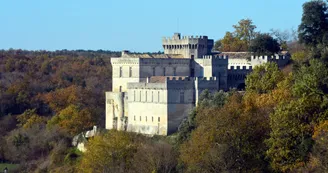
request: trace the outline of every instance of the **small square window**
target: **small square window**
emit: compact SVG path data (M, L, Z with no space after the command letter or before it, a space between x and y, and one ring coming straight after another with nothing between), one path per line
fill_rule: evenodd
M160 117L158 117L158 122L160 122Z

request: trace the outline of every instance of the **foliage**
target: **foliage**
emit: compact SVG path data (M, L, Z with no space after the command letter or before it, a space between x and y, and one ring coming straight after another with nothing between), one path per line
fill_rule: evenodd
M110 131L102 136L96 136L90 140L87 146L87 150L84 155L79 166L79 172L92 172L96 173L109 172L127 172L131 166L133 158L133 154L137 149L137 145L133 141L134 135L132 134L120 131Z
M256 27L250 19L243 19L239 21L237 25L233 25L233 26L235 30L234 32L226 32L224 38L219 40L215 42L215 49L220 51L227 52L238 52L247 51L250 45L251 40L254 38L257 33L258 32L255 32Z
M268 34L264 34L260 33L262 34L257 34L257 36L252 40L250 45L249 48L250 51L255 53L256 54L260 55L262 54L271 55L280 51L280 46L278 42L273 37Z
M251 91L262 94L270 91L274 89L277 85L283 79L283 75L281 71L279 69L276 63L267 63L265 64L260 66L256 66L251 74L247 76L246 81L246 90L250 92Z
M32 110L28 109L22 114L17 116L17 121L19 122L18 126L20 127L29 128L36 124L40 124L45 123L46 119L36 114L36 110L34 109Z
M69 134L74 135L84 131L85 130L90 128L94 125L94 121L89 110L85 108L86 109L82 109L77 106L73 105L69 105L69 106L59 112L59 114L53 117L48 123L49 127L57 125L69 133Z
M328 22L327 9L327 5L324 1L320 0L315 0L313 1L307 2L303 4L303 10L302 21L300 25L298 30L299 32L299 38L300 42L312 47L314 47L318 44L322 44L326 42L327 32Z

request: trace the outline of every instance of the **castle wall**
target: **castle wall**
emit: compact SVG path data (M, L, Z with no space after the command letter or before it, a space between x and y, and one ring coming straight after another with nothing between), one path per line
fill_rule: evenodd
M288 63L290 59L289 55L275 55L271 56L251 56L251 65L254 67L258 65L261 65L268 62L273 62L277 63L278 67L280 67L280 68L284 66Z
M227 76L228 86L230 88L234 88L243 89L245 86L245 80L247 75L252 72L252 66L232 66L228 68L228 78Z
M237 67L236 66L244 67L242 66L252 66L251 61L248 60L244 58L232 58L230 59L229 57L228 62L228 67L230 70L231 66Z
M129 111L128 120L129 118L127 130L130 131L140 133L152 135L156 134L161 135L167 135L167 127L168 121L167 116L168 112L166 83L129 83L128 86L129 101L128 102L128 113Z
M209 78L212 77L216 77L219 82L220 85L219 88L225 90L227 89L227 75L228 75L227 71L228 61L228 57L224 56L215 57L211 55L205 55L207 56L203 56L203 58L195 59L195 76L198 77L205 77Z
M124 93L122 92L106 92L106 129L116 129L121 130L123 125L122 123L124 115Z
M189 76L190 74L190 60L186 59L163 58L150 58L148 59L141 59L140 62L140 78L143 78L143 82L146 77L156 76Z
M139 58L113 58L111 59L112 67L112 91L115 92L126 92L127 90L127 83L130 82L139 82L140 80L140 67Z

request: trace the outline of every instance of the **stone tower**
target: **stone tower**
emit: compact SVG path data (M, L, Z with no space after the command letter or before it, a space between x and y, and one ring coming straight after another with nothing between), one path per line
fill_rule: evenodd
M162 43L164 49L164 53L167 54L180 54L184 56L184 58L188 58L192 59L196 58L200 58L204 55L208 55L210 54L214 44L214 41L206 36L195 36L197 37L189 36L183 36L182 38L180 33L175 33L172 38L163 38Z

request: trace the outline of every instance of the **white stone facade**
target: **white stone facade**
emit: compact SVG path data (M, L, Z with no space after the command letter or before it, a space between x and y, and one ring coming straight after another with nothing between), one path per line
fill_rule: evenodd
M220 90L227 90L232 87L237 88L243 85L247 74L251 71L253 66L272 61L277 62L279 66L284 66L289 60L289 56L279 56L269 57L267 56L243 58L229 58L229 53L213 54L211 50L213 46L213 40L209 40L207 36L191 37L183 37L179 34L175 34L172 38L163 38L164 54L131 54L126 51L122 52L122 57L111 57L111 62L113 71L112 92L106 92L106 129L111 129L124 130L151 135L168 135L174 133L178 128L182 120L187 117L190 111L197 103L199 95L207 88L211 93Z

